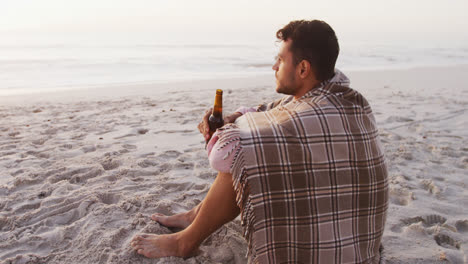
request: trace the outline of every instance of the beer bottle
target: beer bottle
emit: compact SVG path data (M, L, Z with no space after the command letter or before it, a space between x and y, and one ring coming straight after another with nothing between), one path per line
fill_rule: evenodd
M209 130L210 137L211 139L212 134L217 130L215 129L222 127L224 124L224 122L222 114L222 96L223 92L221 89L217 89L216 92L215 101L212 113L209 118L209 126L210 132Z

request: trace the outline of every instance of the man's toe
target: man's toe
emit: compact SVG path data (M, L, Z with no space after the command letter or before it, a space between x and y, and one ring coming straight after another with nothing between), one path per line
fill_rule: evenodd
M139 234L141 235L136 235L132 240L132 242L140 242L144 240L144 239L148 237L148 235L144 234Z
M131 245L133 249L137 251L139 249L141 249L141 245L136 243L132 243Z
M168 221L167 220L168 217L164 215L160 214L162 215L159 215L152 219L155 221L163 225L166 225Z
M152 220L157 221L158 221L160 217L164 216L165 215L158 213L156 213L152 215L151 218Z

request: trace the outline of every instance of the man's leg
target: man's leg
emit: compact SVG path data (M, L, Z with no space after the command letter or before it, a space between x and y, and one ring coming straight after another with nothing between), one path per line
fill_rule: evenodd
M131 245L138 253L150 258L154 258L170 256L176 256L183 257L187 256L192 252L211 234L224 224L234 219L240 212L235 200L236 195L233 188L231 174L223 173L219 173L202 204L194 220L186 229L174 234L166 235L143 234L135 236L132 240Z
M181 213L169 216L168 216L158 213L153 214L151 217L154 221L156 221L161 224L168 227L174 227L184 229L190 225L194 220L200 209L203 203L203 201L196 206L190 210L186 212Z

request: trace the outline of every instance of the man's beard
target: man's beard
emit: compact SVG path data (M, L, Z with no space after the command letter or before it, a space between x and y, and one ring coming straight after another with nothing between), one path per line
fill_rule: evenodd
M280 84L279 84L276 90L277 93L279 93L287 95L294 95L295 93L295 89L294 89L289 86L284 86Z
M285 85L279 81L277 80L277 85L276 92L279 93L287 95L295 95L295 94L297 90L295 83L295 79L292 75L289 79L289 85Z

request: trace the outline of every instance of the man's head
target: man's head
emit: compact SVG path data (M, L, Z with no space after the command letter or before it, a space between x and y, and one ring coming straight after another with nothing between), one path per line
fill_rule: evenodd
M302 20L290 22L276 33L278 40L281 41L281 45L276 62L272 69L276 71L277 87L277 92L297 96L301 96L315 85L323 81L333 77L336 60L339 52L339 45L334 31L327 23L317 20L307 21Z

